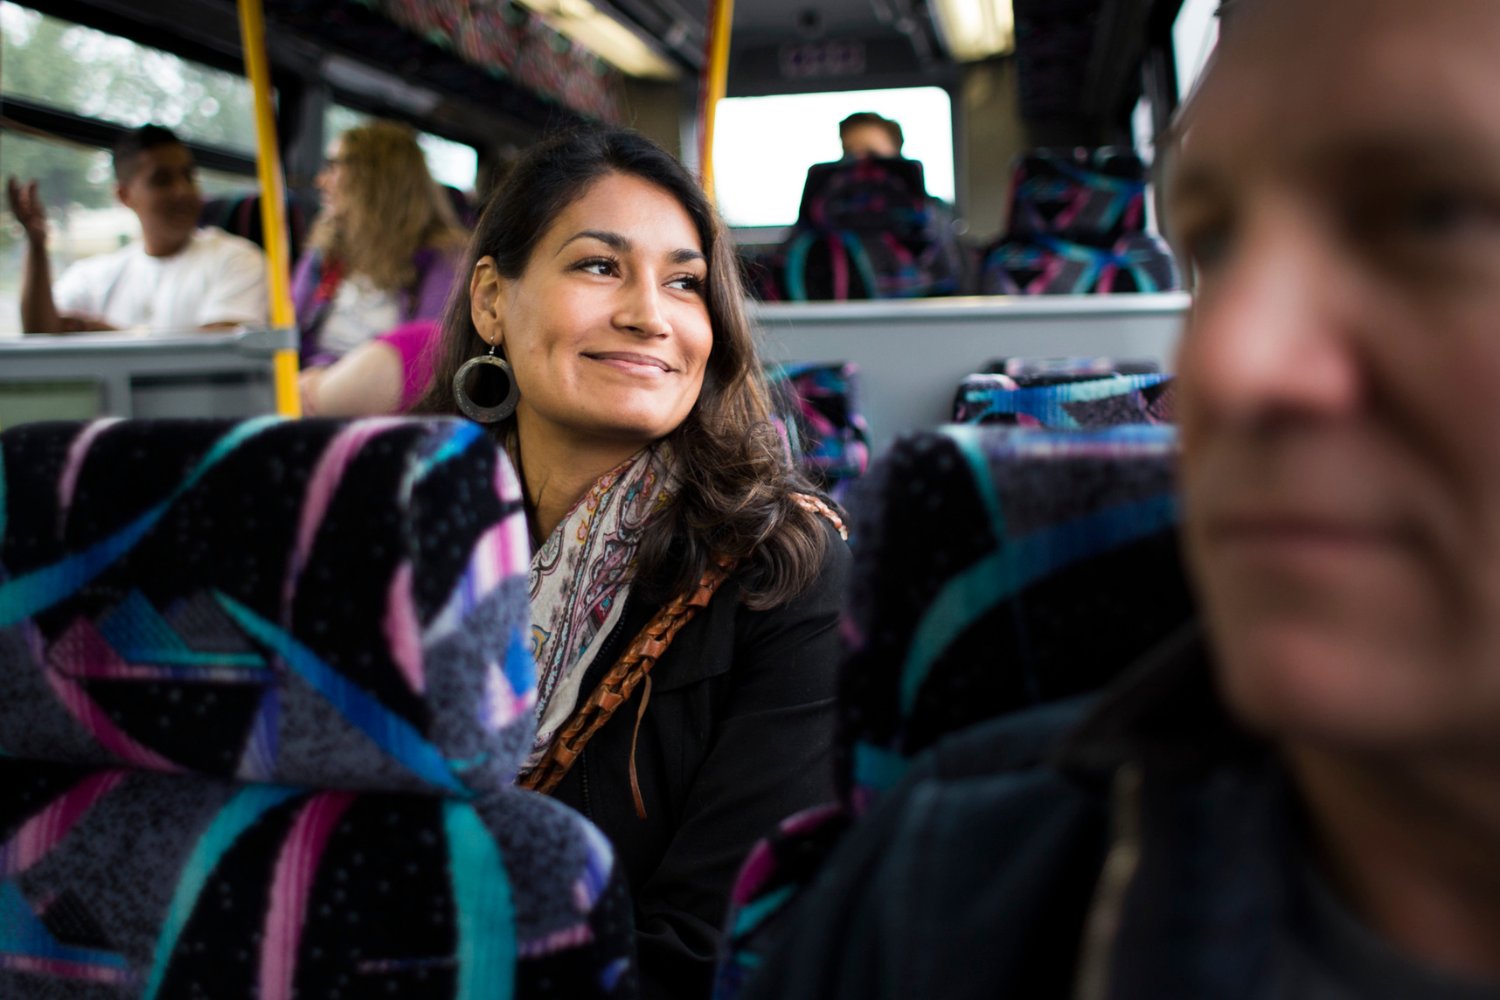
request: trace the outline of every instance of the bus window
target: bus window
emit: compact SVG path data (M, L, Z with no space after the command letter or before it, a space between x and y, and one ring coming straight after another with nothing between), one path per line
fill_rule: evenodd
M168 127L186 141L253 154L255 141L251 88L248 80L120 37L64 21L9 2L0 3L0 35L4 38L0 59L0 89L9 97L85 117L130 127L151 123Z
M1173 36L1179 99L1185 99L1200 75L1218 39L1219 24L1216 15L1221 0L1185 0L1174 24Z
M899 122L904 133L903 156L923 162L928 194L952 203L955 193L952 115L950 95L940 87L909 88L731 98L719 102L714 141L715 183L719 206L730 227L783 227L795 222L808 167L814 163L838 160L842 154L837 124L853 112L872 111Z
M471 194L475 191L478 169L478 154L474 147L419 130L417 140L425 155L430 173L436 181ZM378 117L344 105L329 104L324 117L324 134L330 140L351 128L373 121Z
M115 250L140 235L137 216L116 200L114 175L109 151L60 141L42 139L0 129L0 158L4 175L39 181L53 232L48 245L53 276L60 274L77 259ZM0 221L0 336L19 335L19 293L25 249L19 226L7 209ZM198 184L205 199L242 192L256 187L254 178L198 168Z

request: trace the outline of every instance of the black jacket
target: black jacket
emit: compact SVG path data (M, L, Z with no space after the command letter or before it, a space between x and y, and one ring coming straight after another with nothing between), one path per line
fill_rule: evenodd
M679 634L652 670L649 698L636 743L635 761L647 817L637 816L629 780L631 745L644 683L594 736L553 794L591 819L612 840L634 897L643 996L650 998L708 998L732 881L752 845L791 813L834 799L832 756L839 651L837 623L849 572L849 548L830 527L826 558L815 584L793 601L769 611L751 611L740 602L740 585L732 575ZM631 597L620 621L585 676L581 691L590 691L658 608Z
M785 934L740 995L746 1000L875 998L1072 1000L1076 998L1258 1000L1272 994L1275 934L1288 927L1298 814L1276 755L1232 723L1213 690L1210 668L1194 634L1183 634L1104 696L1049 706L964 731L935 748L850 836L799 902Z

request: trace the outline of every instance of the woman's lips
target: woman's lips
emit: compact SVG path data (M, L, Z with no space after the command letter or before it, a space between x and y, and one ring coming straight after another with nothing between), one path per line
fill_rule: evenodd
M593 352L584 354L587 358L607 364L616 369L634 374L654 376L671 373L674 369L663 360L647 355L625 352Z

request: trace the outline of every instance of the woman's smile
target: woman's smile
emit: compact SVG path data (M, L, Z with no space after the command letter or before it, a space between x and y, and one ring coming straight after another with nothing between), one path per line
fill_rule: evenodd
M642 378L655 379L679 371L663 359L648 355L625 351L611 351L609 352L585 352L582 356L590 360L602 363L617 371Z

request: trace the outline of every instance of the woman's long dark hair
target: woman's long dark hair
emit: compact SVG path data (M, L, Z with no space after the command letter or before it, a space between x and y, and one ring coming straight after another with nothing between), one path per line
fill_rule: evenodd
M491 256L500 275L513 280L521 276L538 242L559 215L603 176L617 174L639 178L670 192L692 219L708 260L705 296L714 339L698 400L682 424L669 435L678 460L681 485L674 503L650 524L639 548L637 578L648 586L650 598L664 599L694 587L716 553L743 560L743 599L752 608L776 607L808 587L820 568L827 543L824 527L790 495L811 488L789 462L770 418L769 395L745 310L738 259L721 221L696 182L673 156L642 135L628 130L587 129L556 136L525 153L485 208L470 244L466 268L445 312L431 390L416 407L417 412L457 414L452 381L462 363L489 349L473 325L467 277L481 258ZM493 426L498 436L505 434L512 419Z

